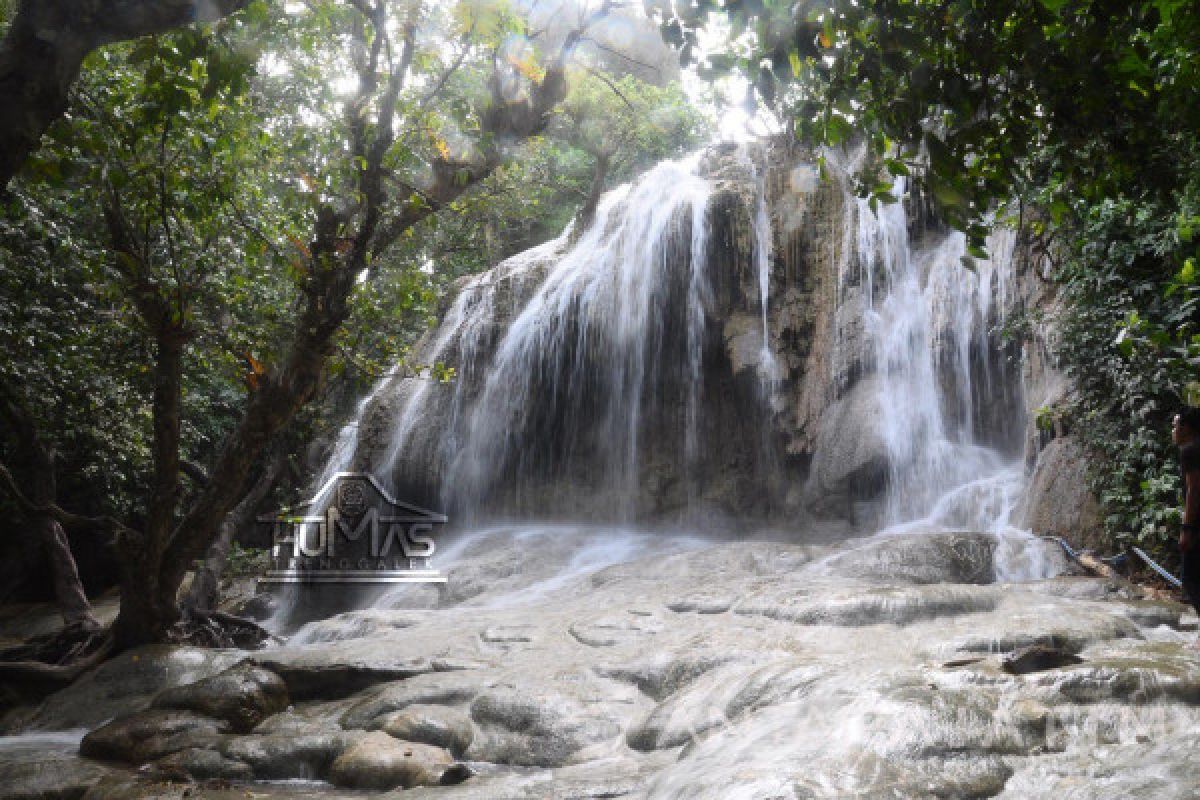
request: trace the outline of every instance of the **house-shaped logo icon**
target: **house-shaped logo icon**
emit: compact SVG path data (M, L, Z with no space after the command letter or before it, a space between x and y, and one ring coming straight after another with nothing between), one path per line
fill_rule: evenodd
M436 526L446 524L447 516L395 499L372 474L340 471L329 478L308 501L258 518L259 522L272 525L271 568L261 581L265 583L370 583L445 582L445 577L429 564L435 550L433 535Z

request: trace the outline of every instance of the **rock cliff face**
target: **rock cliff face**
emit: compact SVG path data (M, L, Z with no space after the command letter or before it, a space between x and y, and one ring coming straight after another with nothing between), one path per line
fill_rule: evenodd
M348 428L326 471L356 467L388 476L402 495L462 517L506 516L645 521L792 520L814 514L866 525L918 519L935 512L940 498L966 484L990 508L989 492L1012 498L1013 473L1003 464L1017 461L1028 436L1020 340L1003 335L1004 323L1028 296L1020 277L1024 253L1006 233L993 237L991 260L963 268L964 238L931 222L920 196L874 211L847 190L849 166L830 158L823 178L815 155L798 148L723 146L665 165L606 196L589 231L563 236L462 281L440 325L417 346L417 362L452 367L454 380L438 383L428 373L391 375L365 401L356 427ZM940 523L976 527L989 521L950 515Z
M1022 366L1026 398L1027 420L1024 449L1025 468L1030 477L1018 514L1019 524L1039 535L1051 534L1062 536L1076 546L1103 550L1105 546L1103 512L1098 499L1088 487L1090 468L1095 465L1097 456L1087 450L1063 419L1057 417L1053 411L1071 402L1072 385L1054 359L1058 321L1063 309L1044 271L1044 260L1027 249L1021 256L1020 293L1022 306L1035 312L1024 334Z

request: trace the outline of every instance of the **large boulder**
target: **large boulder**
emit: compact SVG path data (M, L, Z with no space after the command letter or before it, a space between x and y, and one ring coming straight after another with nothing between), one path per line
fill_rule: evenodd
M121 653L48 698L28 719L21 721L21 728L36 730L62 730L94 727L117 716L147 708L157 693L167 688L196 682L221 672L245 657L243 652L168 645L151 645Z
M449 707L436 705L415 704L376 719L375 726L397 739L431 745L447 749L456 756L461 756L470 745L474 737L474 728L469 716L460 710Z
M352 788L385 790L400 787L405 788L440 785L444 776L454 764L453 757L444 749L423 744L401 741L383 732L373 732L361 738L349 747L333 762L328 778L334 785Z
M50 800L60 798L76 798L82 796L87 789L107 775L118 773L118 769L81 758L74 753L55 750L53 744L31 740L28 747L10 746L0 751L0 795L7 800Z
M166 709L150 709L121 717L87 734L80 743L79 753L87 757L136 764L146 763L185 749L213 747L219 743L223 735L229 731L229 723L186 710Z
M427 657L399 658L391 654L383 654L376 658L351 658L346 655L345 648L333 645L323 646L304 645L296 647L282 647L256 657L254 663L281 677L292 699L297 702L335 700L353 695L378 684L402 680L435 671L433 663Z
M170 688L157 695L151 705L156 708L189 710L225 721L235 732L248 732L269 716L284 710L289 704L288 690L283 680L276 673L249 663L242 663L216 675L188 685Z
M324 778L334 760L362 734L358 732L326 731L314 731L307 733L296 733L236 736L227 738L220 747L220 752L226 759L250 765L256 780L314 780Z
M175 776L184 775L193 780L201 781L214 780L251 780L254 776L252 768L246 763L225 757L219 751L196 748L189 748L169 755L155 762L154 769L155 773L162 776Z
M823 413L817 427L816 442L807 491L810 503L817 512L839 514L852 513L855 503L877 498L884 490L888 466L888 451L880 426L883 417L880 406L880 392L877 379L869 378L858 383Z
M1097 548L1102 545L1104 528L1102 507L1088 485L1089 469L1095 458L1073 434L1051 439L1041 451L1029 483L1021 511L1022 522L1036 533L1060 535L1077 546Z

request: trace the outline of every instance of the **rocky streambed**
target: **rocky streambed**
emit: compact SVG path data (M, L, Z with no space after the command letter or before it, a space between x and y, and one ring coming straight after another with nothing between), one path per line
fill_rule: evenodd
M0 747L0 797L140 797L351 796L390 790L406 798L987 798L1196 798L1200 783L1200 664L1195 617L1177 605L1138 600L1100 579L1070 575L1055 546L1027 536L937 532L883 535L836 544L724 541L600 528L523 526L474 533L444 550L448 584L404 587L373 599L369 607L301 625L281 645L252 653L157 647L125 653L36 707L9 713Z

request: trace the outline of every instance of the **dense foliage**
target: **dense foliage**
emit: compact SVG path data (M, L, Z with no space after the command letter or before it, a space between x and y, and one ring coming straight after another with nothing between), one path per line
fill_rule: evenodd
M1200 285L1196 278L1197 244L1193 237L1196 183L1194 179L1173 196L1156 199L1121 197L1081 206L1071 228L1070 248L1056 273L1066 304L1060 355L1078 390L1075 400L1059 412L1069 417L1069 426L1099 455L1091 479L1106 511L1105 527L1116 545L1141 544L1171 557L1179 518L1180 479L1175 449L1169 438L1171 419L1182 403L1198 404L1196 367L1200 360ZM1182 164L1200 175L1200 161Z

